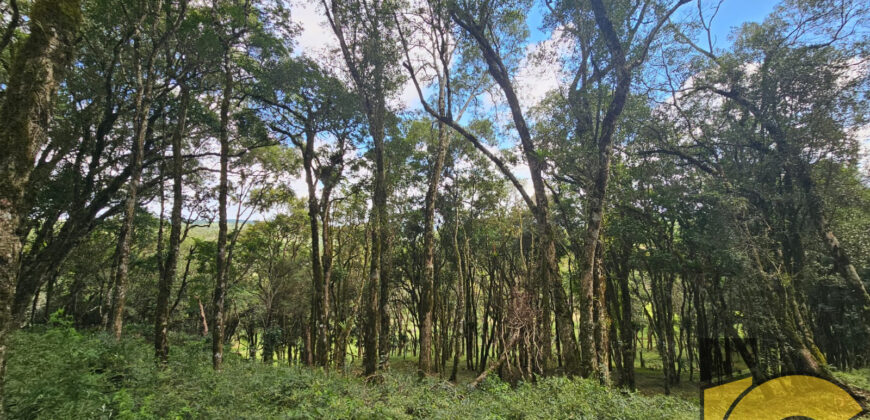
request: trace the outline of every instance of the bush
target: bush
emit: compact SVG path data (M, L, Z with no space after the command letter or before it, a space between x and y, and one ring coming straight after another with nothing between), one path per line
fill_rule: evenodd
M131 337L118 342L103 333L81 333L67 327L17 332L11 338L7 382L7 402L10 417L24 419L47 418L425 418L638 418L649 419L698 418L698 408L691 403L671 397L648 397L601 387L593 382L555 377L513 388L495 378L489 379L474 391L431 378L419 379L414 375L393 372L385 373L383 383L368 386L361 378L300 367L270 366L243 360L232 354L226 354L225 369L218 373L211 370L209 347L201 338L177 337L171 349L170 362L165 371L155 368L151 345L141 338Z

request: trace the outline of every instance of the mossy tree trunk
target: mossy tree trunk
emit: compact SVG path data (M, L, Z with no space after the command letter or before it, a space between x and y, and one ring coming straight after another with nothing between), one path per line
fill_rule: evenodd
M18 48L12 62L3 102L0 106L0 201L0 415L3 407L3 390L2 386L6 363L6 337L15 326L11 307L18 275L23 241L28 233L22 231L22 217L26 211L24 198L37 151L46 139L55 92L71 59L72 46L81 22L81 5L79 0L36 0L32 5L29 16L30 34Z

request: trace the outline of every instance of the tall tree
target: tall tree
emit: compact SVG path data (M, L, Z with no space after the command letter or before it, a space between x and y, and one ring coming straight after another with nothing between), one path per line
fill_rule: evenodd
M449 128L442 120L436 120L437 141L429 159L430 167L424 202L423 217L423 277L420 286L419 309L420 327L420 351L418 361L418 369L425 374L431 372L433 329L433 320L435 285L435 207L450 135ZM451 38L451 24L446 1L427 1L420 9L417 14L422 23L415 35L421 36L426 46L425 50L431 55L432 68L436 71L433 77L437 85L437 113L446 116L452 101L449 85L451 58L456 47Z
M865 53L866 37L853 30L867 15L866 8L848 0L807 4L788 1L761 24L744 26L731 52L717 51L709 41L703 46L685 34L679 34L688 51L695 51L698 61L687 94L678 94L679 80L670 87L679 127L693 127L684 144L677 144L672 133L656 130L659 145L653 153L675 156L709 175L730 196L740 197L755 213L750 219L746 209L733 205L731 219L748 251L749 270L768 299L763 308L747 311L741 321L757 332L761 352L771 353L784 347L779 363L752 369L757 381L780 371L801 372L833 378L828 370L826 358L817 345L799 286L811 279L806 257L814 242L822 246L849 293L865 326L870 325L870 295L826 220L823 195L818 187L817 167L848 167L855 148L856 115L866 111L866 101L857 99L867 74L856 73L854 57ZM709 34L710 20L699 13L700 27ZM773 329L761 319L775 319ZM705 109L705 118L697 115L698 108ZM704 154L690 148L704 147ZM759 357L760 363L771 358ZM723 124L714 128L712 122Z
M169 242L165 261L161 261L164 267L158 286L158 293L155 314L155 355L160 362L164 364L168 361L169 348L168 335L170 313L169 298L176 275L183 222L182 217L182 209L184 201L183 190L183 168L182 146L188 109L190 105L190 87L183 81L180 87L180 101L174 130L172 134L172 147L173 199L170 220L170 231Z
M138 194L143 166L145 140L149 133L150 114L153 101L153 91L157 76L155 69L156 63L168 40L177 29L183 20L187 5L186 0L182 0L175 13L161 1L140 3L141 10L135 11L141 16L135 26L133 38L133 48L135 87L134 105L135 109L133 142L130 159L131 175L128 183L124 209L124 222L118 235L117 266L114 282L112 325L113 333L117 341L121 338L126 299L130 254L130 246L133 234L133 221L138 203ZM151 15L151 20L146 22L147 15Z
M388 115L387 99L396 87L398 74L395 70L397 51L394 44L395 24L393 16L398 4L390 0L360 0L345 2L321 0L328 22L338 41L347 70L361 99L367 118L369 135L372 140L372 157L374 164L372 179L371 245L372 253L368 281L364 292L363 359L364 375L372 375L376 370L380 357L387 358L386 354L379 354L379 334L388 334L388 331L381 331L386 314L380 296L388 286L390 280L384 276L383 266L390 255L386 248L387 218L386 162L384 156L384 145Z
M0 106L0 149L5 150L0 159L0 410L3 410L3 382L6 364L6 337L14 327L11 307L19 269L22 244L28 232L22 231L21 219L26 211L23 207L27 186L38 150L46 141L55 92L71 59L72 46L82 19L80 0L35 0L28 17L30 34L17 49ZM9 42L4 35L3 46Z
M247 0L216 1L212 1L212 22L220 47L221 60L219 73L220 95L218 136L219 148L218 226L217 250L215 255L216 267L216 275L213 295L212 332L212 361L214 370L220 370L222 366L224 341L226 337L225 299L228 287L228 273L231 261L231 253L228 248L228 221L227 210L229 194L229 170L231 122L236 89L239 82L236 78L237 66L236 55L240 42L244 40L250 29L249 21L255 12L253 1Z
M576 119L575 128L579 135L592 141L597 150L586 206L587 220L583 242L582 254L578 255L582 268L580 280L581 309L580 326L580 340L582 352L582 372L583 376L600 375L606 379L605 353L599 351L607 346L596 341L596 335L601 336L608 329L606 320L595 316L595 303L604 301L595 271L605 208L608 181L610 174L614 140L636 71L645 63L650 49L658 38L660 32L677 9L689 1L685 0L676 1L612 2L605 5L601 0L592 0L588 3L562 2L554 4L552 18L566 27L568 36L576 44L579 54L571 59L575 71L568 89L568 97ZM608 104L600 110L596 106L600 102L590 98L601 81L608 81ZM597 27L597 31L589 31L590 27ZM598 311L603 317L607 311Z
M303 58L298 60L284 59L268 71L263 80L267 82L266 91L255 95L266 104L265 118L270 118L270 128L301 150L305 182L308 190L308 212L310 235L313 292L309 327L315 343L313 360L317 365L327 366L330 353L330 286L333 264L330 218L333 191L342 179L345 162L345 158L359 129L354 108L359 99L347 92L342 82L327 73L312 61ZM321 140L331 143L317 148L316 143Z

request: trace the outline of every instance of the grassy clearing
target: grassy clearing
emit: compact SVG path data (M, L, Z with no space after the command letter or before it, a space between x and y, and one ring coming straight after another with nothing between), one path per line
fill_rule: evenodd
M697 405L679 398L659 396L652 397L605 388L591 381L547 378L534 385L524 384L514 388L492 377L475 391L433 378L417 379L406 361L397 361L380 383L367 385L357 376L282 365L266 366L229 354L224 372L214 373L210 367L208 343L196 338L174 336L170 365L163 372L153 366L151 345L140 337L128 337L117 343L104 333L77 332L69 327L17 332L11 337L7 389L7 403L11 418L422 418L538 418L695 419L698 415Z

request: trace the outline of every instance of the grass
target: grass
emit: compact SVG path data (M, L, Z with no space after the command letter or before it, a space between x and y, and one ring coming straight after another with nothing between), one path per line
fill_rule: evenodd
M693 419L698 417L699 384L684 375L680 383L672 387L672 396L663 396L663 378L656 366L656 353L644 350L646 368L636 368L637 393L599 386L595 381L555 377L513 387L500 381L494 374L477 389L470 389L465 385L475 377L461 361L458 384L452 384L436 377L417 378L414 357L393 356L390 370L368 385L359 375L359 365L350 366L346 374L293 366L277 361L270 365L248 360L236 353L227 352L224 371L216 373L211 368L209 343L200 337L173 335L169 366L164 371L154 366L152 345L141 336L148 329L131 326L120 343L101 332L78 331L62 323L55 327L20 331L11 335L6 388L8 417L17 419L90 418L216 418L359 418L451 418L534 419L538 418ZM870 369L836 373L843 381L870 390Z
M130 334L119 342L102 333L77 331L67 326L17 332L11 336L7 380L7 407L10 418L314 418L454 418L529 419L541 418L694 419L698 417L698 405L676 397L650 396L601 387L596 382L555 377L513 387L493 377L474 390L433 378L417 378L411 360L394 359L392 368L377 383L367 384L359 376L284 365L266 366L228 353L224 371L216 373L210 368L209 344L198 337L174 336L169 365L164 371L153 364L151 345L141 337Z
M857 369L849 372L835 371L834 376L843 381L852 385L866 390L870 390L870 368L866 368L862 369Z

